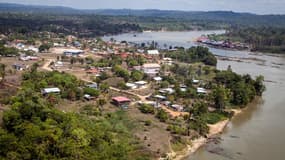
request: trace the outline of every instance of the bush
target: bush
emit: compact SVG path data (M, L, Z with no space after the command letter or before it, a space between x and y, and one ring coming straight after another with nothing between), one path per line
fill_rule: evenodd
M152 121L150 120L146 120L145 123L146 126L150 126L152 123Z
M100 91L99 90L87 87L85 88L84 89L84 94L89 94L91 96L98 97L100 93Z
M142 104L139 108L139 109L142 113L149 114L154 114L155 112L155 110L153 106L146 104Z
M156 115L157 118L162 122L166 122L167 119L168 121L168 117L169 118L167 113L162 109L158 110L158 111Z

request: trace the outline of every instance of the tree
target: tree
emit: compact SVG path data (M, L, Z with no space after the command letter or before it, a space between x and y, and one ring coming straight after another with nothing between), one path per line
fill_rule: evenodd
M47 50L49 50L51 46L48 44L43 44L39 46L39 52L49 51Z
M168 120L168 116L167 111L166 113L163 109L159 109L156 115L157 118L162 122L166 122L167 118Z
M225 108L230 99L230 90L225 88L224 86L220 85L216 87L213 91L211 95L215 104L215 107L221 111Z
M260 76L256 77L256 79L254 85L256 92L258 96L262 96L262 94L266 89L265 85L263 83L264 81L264 77L263 76Z
M3 83L5 78L6 72L5 70L6 66L5 64L0 63L0 73L1 79L1 83Z
M134 81L138 81L142 80L144 75L141 71L135 70L131 72L131 77Z

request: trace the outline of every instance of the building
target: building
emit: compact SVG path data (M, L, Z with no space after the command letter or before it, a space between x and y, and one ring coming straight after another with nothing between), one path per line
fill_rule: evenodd
M137 85L133 83L126 83L126 86L131 89L136 89L137 87Z
M79 56L79 55L84 53L84 51L82 50L73 49L71 50L66 50L62 53L66 56Z
M153 56L158 56L160 54L158 50L149 50L148 49L147 54Z
M182 112L184 108L183 106L176 104L172 104L174 105L170 105L172 106L170 107L177 111Z
M17 70L20 71L27 69L27 66L23 64L13 64L12 67Z
M145 63L147 64L143 64L142 69L142 70L144 73L149 75L150 76L156 76L156 74L158 74L160 69L160 65L156 63Z
M163 59L162 63L166 65L172 65L173 63L172 58L163 58Z
M172 88L163 88L165 89L161 89L158 91L162 94L171 94L175 93L175 90Z
M206 94L207 93L206 89L198 87L197 89L197 93L200 94Z
M147 83L146 81L138 81L133 83L136 85L137 85L138 88L145 88Z
M42 94L44 95L52 93L56 93L57 94L61 92L62 91L58 88L46 88L42 89Z
M86 87L93 88L94 89L98 89L98 84L97 83L94 83L86 85Z
M116 97L113 97L112 99L112 103L115 104L115 105L120 107L124 109L128 108L129 104L130 104L131 100L126 97L120 96Z
M160 77L155 77L152 79L158 83L162 81L162 78Z

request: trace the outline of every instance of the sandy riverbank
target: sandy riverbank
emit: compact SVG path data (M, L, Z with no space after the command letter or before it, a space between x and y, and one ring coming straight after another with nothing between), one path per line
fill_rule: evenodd
M196 152L199 148L203 146L207 143L208 139L222 133L223 131L230 121L229 119L222 121L217 123L213 125L208 125L209 127L209 132L207 135L208 138L202 137L199 138L191 141L192 145L187 146L183 151L177 152L173 152L169 154L170 158L174 160L181 160L187 157ZM238 114L242 113L242 109L232 109L230 110L234 112L234 116L238 115Z
M186 146L188 147L184 150L179 152L173 153L171 154L172 158L170 159L176 160L180 160L189 156L194 153L201 147L207 143L208 139L218 134L222 133L224 129L227 125L229 123L229 119L222 121L217 123L213 125L208 125L209 127L209 133L207 135L208 138L202 137L199 138L191 141L192 145Z

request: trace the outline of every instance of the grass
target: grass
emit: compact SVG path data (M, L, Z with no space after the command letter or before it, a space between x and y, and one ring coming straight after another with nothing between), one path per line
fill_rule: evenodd
M171 141L171 147L173 151L177 152L182 151L187 147L188 143L186 140L180 137L174 137Z
M207 113L206 116L206 120L208 124L215 124L219 122L227 119L228 117L226 113L220 112L209 112L211 113Z

